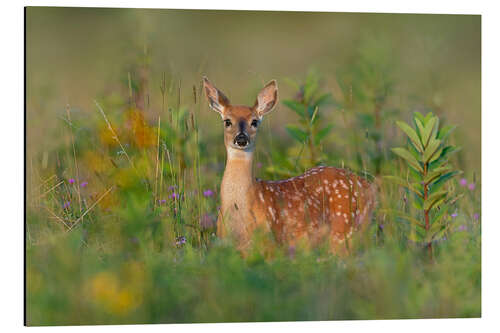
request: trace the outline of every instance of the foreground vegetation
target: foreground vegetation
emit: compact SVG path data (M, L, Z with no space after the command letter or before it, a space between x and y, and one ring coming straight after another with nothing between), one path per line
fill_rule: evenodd
M481 272L480 175L463 156L468 150L479 149L453 132L445 111L428 96L401 96L393 66L379 44L365 40L353 60L333 74L316 67L296 75L297 79L277 78L283 89L280 106L260 128L255 174L261 178L278 179L299 174L308 168L320 164L349 168L378 184L378 207L370 227L357 246L349 248L349 256L337 257L320 248L311 250L276 245L272 235L255 234L253 250L243 259L230 242L218 239L215 234L219 195L218 191L225 159L220 118L207 107L199 81L190 82L172 73L154 73L151 68L152 56L147 47L125 72L122 82L96 96L91 109L83 111L72 105L62 105L58 113L55 145L27 156L26 258L28 325L57 325L201 322L472 317L481 316ZM286 114L285 121L272 121L275 113ZM325 84L326 79L337 83L333 93ZM394 98L406 99L419 102L396 103Z

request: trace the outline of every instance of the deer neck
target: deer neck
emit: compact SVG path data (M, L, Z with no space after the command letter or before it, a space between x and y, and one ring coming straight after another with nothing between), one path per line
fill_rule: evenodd
M253 151L243 151L228 147L227 150L227 160L221 186L221 199L222 203L221 207L223 212L231 211L236 214L245 214L248 212L255 181L253 175L252 167L253 163Z

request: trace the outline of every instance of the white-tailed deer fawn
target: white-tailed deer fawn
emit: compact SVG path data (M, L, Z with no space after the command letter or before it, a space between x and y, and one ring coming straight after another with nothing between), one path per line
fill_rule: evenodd
M276 81L269 82L259 93L252 107L232 105L226 96L204 76L203 83L210 107L222 116L224 131L224 140L227 152L227 161L221 187L221 207L217 224L217 232L220 237L233 236L237 242L239 249L245 250L251 241L253 232L259 227L272 231L278 242L291 245L303 238L312 243L327 239L333 251L356 231L363 229L362 226L368 224L375 201L375 193L371 184L366 180L344 169L321 166L309 170L302 175L279 181L267 181L254 179L252 169L253 158L258 128L264 115L270 112L277 103L278 98Z

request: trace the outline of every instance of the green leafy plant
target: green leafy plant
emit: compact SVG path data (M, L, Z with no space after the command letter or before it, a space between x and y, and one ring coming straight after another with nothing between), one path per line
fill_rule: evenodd
M415 111L413 120L416 128L413 128L400 120L395 123L404 132L408 139L407 147L392 148L393 152L405 161L408 166L408 171L406 179L395 176L386 176L385 178L406 188L414 194L413 206L420 211L423 221L402 213L398 214L415 225L414 232L410 237L413 241L424 244L428 249L430 258L432 255L432 241L441 238L447 230L449 226L445 217L451 205L457 198L452 196L446 186L449 180L461 172L454 169L449 160L450 155L460 149L447 143L447 139L455 127L448 125L440 127L438 117L429 112L425 117L420 113Z
M294 99L288 99L283 101L284 104L296 113L299 117L299 124L286 124L286 130L290 136L305 147L308 147L310 154L310 164L314 165L318 163L320 158L320 154L318 147L322 140L331 132L333 125L331 124L320 126L321 122L317 121L321 116L319 111L320 107L328 103L331 99L331 94L322 92L320 82L320 77L316 70L310 70L304 83L300 84L290 80L287 81L297 89L297 93Z

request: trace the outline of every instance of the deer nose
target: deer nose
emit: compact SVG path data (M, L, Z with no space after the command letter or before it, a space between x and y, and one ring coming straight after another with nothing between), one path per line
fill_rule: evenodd
M248 145L249 144L249 140L248 136L244 133L240 133L235 137L234 142L234 143L240 147L244 147Z

